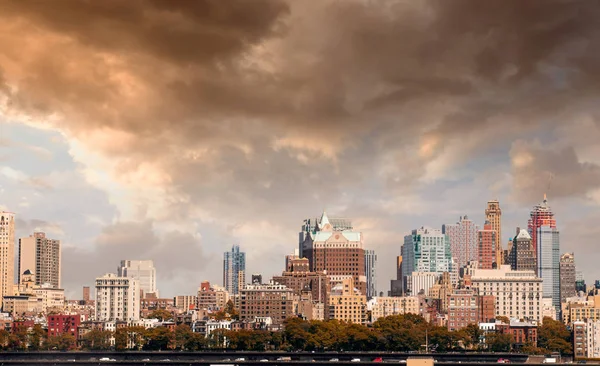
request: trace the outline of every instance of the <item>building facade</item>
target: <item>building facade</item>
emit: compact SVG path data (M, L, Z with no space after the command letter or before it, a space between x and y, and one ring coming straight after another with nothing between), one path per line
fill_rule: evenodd
M246 282L245 278L246 272L246 257L245 252L240 251L239 245L233 245L231 251L224 253L223 268L223 285L228 292L233 295L239 294L241 289Z
M19 251L18 270L19 278L24 271L29 270L35 274L35 281L36 285L41 285L47 283L51 284L55 288L61 288L61 248L60 241L47 238L45 233L41 232L35 232L28 237L19 239Z
M95 282L96 302L96 320L101 321L115 321L119 320L124 321L138 320L140 316L140 291L138 279L127 277L122 277L112 273L109 273L101 277L96 278Z
M498 253L497 246L499 242L497 237L498 233L489 221L485 222L483 230L479 230L477 233L478 237L477 244L478 242L478 255L477 259L480 269L492 269L497 268L499 261L497 257Z
M543 281L543 287L544 297L551 298L557 312L560 313L560 304L561 300L560 289L560 246L559 231L557 228L554 214L548 204L546 196L544 194L544 200L539 204L534 207L530 214L530 218L528 222L528 230L532 240L537 262L537 274Z
M495 246L497 253L495 257L496 261L496 268L500 268L500 265L504 264L502 260L503 257L502 252L503 249L501 244L502 242L502 213L499 202L498 200L491 200L487 202L487 206L485 212L486 221L490 223L492 230L496 231L496 236L497 242Z
M81 318L80 315L51 314L53 315L47 315L48 337L54 337L59 336L65 334L69 334L73 336L74 341L77 336L77 332L81 322Z
M565 301L566 298L576 296L577 293L576 288L576 269L574 257L574 253L564 253L560 259L560 288L561 302Z
M411 235L405 236L402 248L402 272L403 278L406 284L406 290L410 289L407 282L409 277L415 272L432 272L437 273L452 272L452 263L450 247L450 243L447 236L439 230L425 227L419 229L413 230Z
M513 242L509 256L509 263L511 266L512 270L520 271L527 270L533 271L537 273L537 259L536 259L531 237L527 231L523 229L517 229L518 233L513 240Z
M405 296L401 297L375 297L368 301L367 309L371 311L371 321L374 322L381 318L394 315L401 315L410 313L413 314L420 314L419 305L419 298L415 296Z
M479 317L479 301L477 293L475 291L467 289L459 289L448 295L447 303L448 303L447 311L448 319L447 326L449 331L454 331L462 329L466 327L470 324L477 324L481 321Z
M451 256L456 259L457 264L459 268L465 266L468 262L478 260L478 236L479 226L475 224L466 215L460 217L458 222L455 224L447 224L442 226L442 233L448 236L448 238L450 245Z
M313 233L318 230L322 217L316 217L318 218L305 219L302 226L301 230L299 234L299 249L296 254L297 258L307 257L303 251L304 249L304 243L309 237ZM347 231L345 230L354 231L353 225L351 220L346 218L342 218L328 217L328 221L330 224L333 231Z
M159 295L156 283L156 270L152 260L122 260L118 268L117 273L118 276L132 278L137 280L139 288L142 292L141 297L146 297L151 294L158 299Z
M472 288L477 289L479 295L484 296L489 295L494 296L496 303L496 314L510 318L532 320L541 322L542 318L542 279L538 278L534 271L512 271L509 265L503 265L498 269L474 269L470 276L470 280Z
M407 292L414 296L422 294L422 295L429 296L430 294L430 289L439 281L443 274L444 273L430 272L414 272L409 276L407 278Z
M4 211L0 211L0 304L4 296L9 296L13 295L14 275L15 223L15 217L14 213Z
M256 318L267 317L271 317L273 325L281 325L288 318L295 316L294 309L296 297L292 290L283 285L269 284L256 284L244 286L240 293L240 320L252 320Z
M332 288L329 303L329 319L335 319L340 321L358 324L366 324L367 318L367 314L366 310L367 304L366 296L357 288L354 286L352 278L348 278L337 284Z
M286 271L282 272L282 276L273 276L273 283L283 285L292 290L295 295L300 295L302 291L309 290L311 293L312 301L319 303L325 304L331 289L330 278L323 272L314 272L310 270L310 265L307 258L299 258L287 260L287 266Z
M365 250L365 265L366 281L367 291L366 295L368 299L377 296L377 273L376 269L377 265L377 256L374 250Z
M340 282L343 278L351 277L356 287L360 290L362 294L366 295L367 291L367 281L365 267L365 253L362 233L351 230L345 230L341 231L335 230L328 217L324 211L316 229L308 235L304 243L302 252L309 261L310 270L314 272L325 272L330 277L332 282Z

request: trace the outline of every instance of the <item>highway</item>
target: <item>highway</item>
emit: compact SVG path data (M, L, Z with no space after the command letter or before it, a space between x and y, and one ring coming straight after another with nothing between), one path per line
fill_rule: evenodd
M241 366L283 366L287 365L300 366L308 365L315 366L352 366L357 364L368 365L380 365L380 363L405 365L408 358L433 358L436 364L443 364L443 366L477 366L497 364L498 359L507 359L515 366L524 366L528 356L520 354L449 353L441 354L422 354L378 352L352 352L344 353L302 352L296 353L274 352L2 352L0 356L0 366L23 365L50 365L55 366L74 365L151 365L188 366L206 366L215 365L230 366L234 365ZM380 358L380 362L373 361Z

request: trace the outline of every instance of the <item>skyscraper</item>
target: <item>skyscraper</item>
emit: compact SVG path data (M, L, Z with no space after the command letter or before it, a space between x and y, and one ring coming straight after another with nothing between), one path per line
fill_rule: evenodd
M51 284L52 288L60 288L61 284L61 250L60 241L47 238L45 233L41 232L34 232L31 236L19 239L19 252L18 271L17 273L19 280L24 271L29 270L35 275L35 284L40 286L46 283Z
M374 250L365 250L365 269L367 284L367 293L366 295L368 299L372 298L377 296L377 279L376 272L377 256Z
M478 238L477 242L478 244L478 255L477 259L479 268L484 269L493 269L498 268L497 262L498 264L497 258L498 252L496 246L498 244L497 233L492 227L491 222L485 222L484 229L477 232Z
M335 230L326 213L324 211L314 231L310 232L303 244L301 251L305 257L309 260L310 270L314 272L320 272L325 271L330 277L333 285L342 282L345 278L352 277L353 282L362 294L366 296L367 290L367 282L365 270L365 251L363 245L363 234L349 229L339 230Z
M552 304L556 308L557 314L560 314L560 304L561 300L560 291L560 247L559 232L556 226L556 221L554 218L554 214L548 204L545 194L543 202L535 206L531 212L528 224L528 230L532 240L537 262L537 275L543 279L543 298L552 298Z
M442 232L448 236L450 244L451 253L452 257L456 259L458 267L461 268L467 264L468 262L478 260L478 234L479 226L474 224L466 215L460 217L459 221L455 224L447 224L442 226Z
M518 233L516 237L515 237L511 246L511 251L509 255L509 263L512 270L519 271L528 270L536 272L537 270L537 261L535 256L531 237L527 231L528 230L517 228Z
M299 234L299 252L296 254L301 258L306 256L303 252L303 244L310 235L317 230L321 219L322 218L315 218L305 219ZM340 218L328 217L328 221L334 231L341 231L348 230L352 231L353 229L352 220L345 218Z
M121 260L120 265L117 271L117 276L122 277L135 278L138 282L138 287L142 292L142 297L146 297L147 294L153 294L157 297L159 296L156 284L156 270L152 260Z
M4 211L0 211L0 306L4 296L12 295L14 282L14 256L15 234L15 217L14 213Z
M576 296L576 268L574 258L574 253L564 253L560 258L560 286L561 302L567 298Z
M501 244L502 242L502 212L498 200L491 200L487 202L487 207L485 211L486 221L488 221L491 225L492 230L496 231L497 235L496 236L497 243L495 245L497 253L495 257L496 261L496 267L499 268L503 264L502 261L503 257L502 252L503 249Z
M240 251L239 245L233 245L231 251L224 253L223 268L223 285L228 293L236 295L238 294L245 283L245 266L246 258L245 253Z
M450 246L448 236L444 234L438 229L434 229L427 227L421 227L421 228L413 230L411 235L405 236L402 248L402 273L404 284L404 288L407 289L407 278L415 272L433 272L437 273L452 272L452 264Z

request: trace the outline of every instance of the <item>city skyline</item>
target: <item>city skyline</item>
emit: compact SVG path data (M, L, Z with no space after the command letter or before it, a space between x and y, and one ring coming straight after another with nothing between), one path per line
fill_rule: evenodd
M471 0L380 3L361 0L321 1L258 0L250 2L192 1L141 2L109 0L99 2L65 1L49 7L48 2L5 1L0 19L0 209L16 213L15 239L40 231L61 242L61 283L71 298L101 274L113 271L122 258L153 259L162 297L191 292L203 280L221 284L222 253L237 243L248 253L246 273L262 273L264 279L283 271L282 257L296 249L303 219L316 217L325 209L334 217L347 218L378 257L378 291L387 291L388 281L394 276L403 236L424 225L438 229L464 215L483 228L487 201L499 200L502 211L501 244L504 248L517 227L526 228L531 208L547 195L558 220L561 253L576 252L577 269L584 272L588 282L600 278L592 253L600 231L600 126L596 101L600 83L597 22L600 9L595 2L517 1L484 2Z

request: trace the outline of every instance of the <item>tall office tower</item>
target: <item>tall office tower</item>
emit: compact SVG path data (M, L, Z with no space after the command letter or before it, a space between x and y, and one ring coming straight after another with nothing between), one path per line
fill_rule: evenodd
M404 290L403 283L404 283L402 275L402 256L397 256L396 265L396 279L392 279L390 282L390 290L387 295L391 297L396 297L403 296Z
M530 218L528 222L528 231L532 239L535 254L537 263L537 275L543 279L543 298L552 298L552 304L556 308L557 314L560 314L560 304L561 300L560 291L560 246L559 231L556 226L556 221L554 218L554 214L548 204L545 194L543 202L535 206L530 214Z
M310 270L314 272L321 272L325 271L330 278L333 284L338 283L349 277L353 277L353 282L363 295L366 295L367 289L365 267L365 251L363 247L363 234L349 229L343 230L335 230L326 213L324 211L322 216L314 230L309 233L302 245L301 253L309 260Z
M507 264L510 264L512 270L521 271L525 270L536 271L537 269L537 263L533 248L532 240L527 230L517 228L517 236L513 239L513 243L511 246L511 251L509 255L509 259Z
M140 316L140 292L139 283L136 278L118 276L112 273L109 273L101 277L96 278L95 284L96 300L96 320L101 321L115 321L119 320L123 321L138 320Z
M411 235L405 236L402 248L402 276L404 283L404 288L408 290L407 281L408 277L413 275L413 272L433 272L438 273L449 272L453 272L449 239L447 235L443 234L440 230L427 227L421 227L421 228L413 230Z
M223 268L223 285L229 294L237 295L245 283L245 267L246 259L245 252L241 252L239 245L233 245L231 251L224 253Z
M466 215L460 217L459 221L455 224L447 224L442 226L442 233L448 236L449 240L452 257L456 259L457 264L460 269L468 263L468 262L478 260L478 236L479 226L474 224Z
M377 280L376 272L377 256L374 250L365 250L365 269L367 285L367 299L377 296L377 283L376 278Z
M502 222L501 218L502 216L502 212L498 200L491 200L487 202L487 207L485 211L486 219L491 225L493 230L497 232L496 238L497 242L495 246L498 253L496 255L496 267L499 268L503 264L502 261L503 256L502 253Z
M477 259L479 268L484 269L491 269L498 268L498 263L497 258L498 252L496 246L498 244L497 231L492 228L492 224L489 222L484 223L484 229L477 232L478 238L477 242L478 244L478 255Z
M307 239L311 233L315 232L318 228L321 218L313 218L311 219L305 219L299 234L299 252L295 254L302 258L307 256L303 253L303 244ZM352 231L353 229L352 221L350 219L342 218L328 218L329 223L333 231L343 231L348 230Z
M142 298L149 294L153 294L159 297L158 291L156 285L156 270L152 260L121 260L120 265L117 271L117 276L137 279L139 288L142 292Z
M561 302L565 301L566 298L576 296L576 268L574 258L574 253L564 253L560 258L560 288Z
M60 288L61 282L61 250L60 241L47 238L45 233L41 232L34 232L33 235L19 239L19 248L18 277L20 282L20 276L28 269L35 274L35 283L39 286L48 283L54 288Z
M15 234L15 217L14 213L4 211L0 211L0 306L4 296L9 296L13 294L14 278L14 256Z

